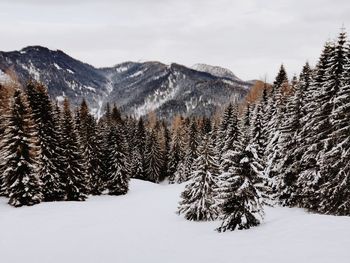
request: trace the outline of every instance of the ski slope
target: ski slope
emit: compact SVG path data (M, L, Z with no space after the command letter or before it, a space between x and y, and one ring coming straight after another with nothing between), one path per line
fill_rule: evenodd
M0 198L0 263L49 263L76 262L87 263L91 262L150 263L186 263L190 262L211 263L249 262L254 263L281 263L313 263L350 262L350 217L338 217L309 214L300 209L279 208L266 208L266 220L261 226L249 230L224 233L218 233L214 230L220 222L188 222L175 213L179 195L185 185L158 185L132 179L129 193L125 196L114 197L110 196L91 197L87 202L69 202L43 203L32 207L14 208L9 206L4 198Z

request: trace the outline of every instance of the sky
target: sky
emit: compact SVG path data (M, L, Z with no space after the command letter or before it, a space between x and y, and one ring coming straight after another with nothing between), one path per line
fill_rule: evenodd
M239 0L81 0L0 0L0 50L5 51L19 50L28 45L41 45L49 48L62 50L73 57L97 67L111 66L126 61L143 61L156 60L165 63L175 62L189 66L199 63L204 63L228 68L244 80L257 79L273 81L282 62L290 75L298 74L306 61L315 64L325 41L336 38L342 26L350 29L350 0L344 0Z

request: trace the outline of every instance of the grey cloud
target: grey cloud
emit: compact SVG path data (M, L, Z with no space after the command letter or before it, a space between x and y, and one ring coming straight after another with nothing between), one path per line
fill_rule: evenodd
M0 0L0 36L1 34L0 50L8 50L19 49L27 45L38 44L65 51L71 55L96 66L108 66L127 60L159 60L167 63L178 62L189 66L198 62L224 66L231 69L239 76L245 79L259 78L267 74L271 81L283 61L291 75L298 72L307 59L314 64L325 40L336 36L342 24L350 26L350 3L342 0L313 0L299 1L287 0L283 1L271 0L264 1L254 0L239 1L235 0L180 0L176 1L164 0L130 0L121 1L103 0L98 1L88 0L82 1L4 0Z

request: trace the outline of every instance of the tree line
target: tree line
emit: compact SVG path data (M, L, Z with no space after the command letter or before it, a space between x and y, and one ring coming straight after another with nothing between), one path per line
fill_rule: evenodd
M223 222L216 230L221 231L250 228L261 223L264 215L263 206L277 203L284 206L304 208L317 213L350 216L350 49L345 30L343 30L335 41L328 41L325 45L316 66L312 69L307 62L298 77L294 76L289 80L283 64L272 86L265 85L256 100L246 102L243 108L230 104L224 112L221 123L209 135L204 137L198 149L199 153L193 164L191 179L181 196L178 212L190 220L208 220L219 219Z
M337 39L326 43L316 66L312 69L307 62L298 77L294 76L289 80L283 64L273 84L264 84L254 99L229 103L220 117L188 117L176 116L171 120L161 120L153 113L138 119L123 115L116 106L107 104L104 116L98 120L92 116L84 99L79 108L72 110L67 97L61 105L51 100L43 84L31 81L24 90L17 89L9 95L0 97L8 107L1 108L0 125L1 147L0 173L1 195L7 196L12 206L32 205L44 201L85 200L88 195L122 195L127 193L129 178L136 178L157 183L166 180L170 183L187 183L180 199L178 210L186 219L195 221L220 219L222 223L217 230L221 231L250 228L261 223L264 215L263 206L278 203L284 206L305 208L313 212L337 215L350 215L350 182L349 177L350 129L350 49L346 34L343 30Z

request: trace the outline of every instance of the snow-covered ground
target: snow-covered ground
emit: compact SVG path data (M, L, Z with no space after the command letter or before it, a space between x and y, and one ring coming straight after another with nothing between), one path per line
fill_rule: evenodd
M132 179L129 193L125 196L117 197L108 196L92 197L86 202L68 202L44 203L32 207L14 208L6 204L6 199L0 199L0 262L9 263L19 262L34 263L90 262L153 263L185 263L189 262L212 263L230 262L273 263L300 263L304 262L313 263L350 262L349 248L350 244L350 217L338 217L309 214L300 209L276 208L266 208L266 221L261 226L248 230L217 234L214 230L220 222L189 222L175 214L179 195L185 185L158 185Z

